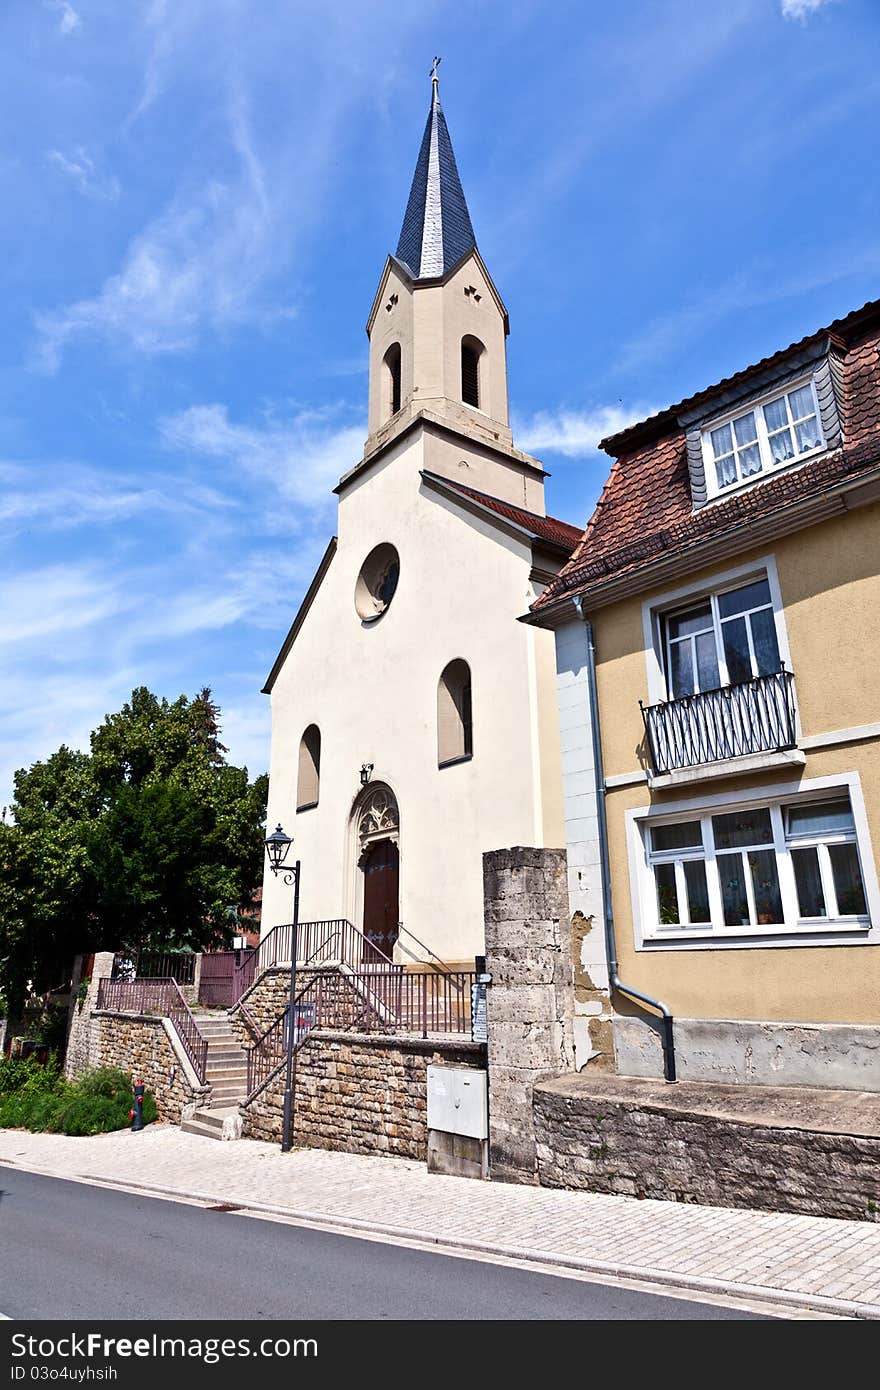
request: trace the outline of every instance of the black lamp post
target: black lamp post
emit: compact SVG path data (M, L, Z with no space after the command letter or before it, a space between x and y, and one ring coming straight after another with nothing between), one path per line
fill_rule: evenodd
M293 1122L293 1089L295 1085L295 1012L297 945L299 906L300 860L291 867L285 863L293 841L278 823L274 832L267 837L265 844L271 870L274 876L281 875L285 884L294 886L294 903L291 942L291 959L286 1048L286 1077L283 1106L282 1137L281 1152L288 1153L292 1146Z

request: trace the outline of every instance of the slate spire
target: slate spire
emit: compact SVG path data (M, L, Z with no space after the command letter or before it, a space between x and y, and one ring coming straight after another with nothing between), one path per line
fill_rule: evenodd
M438 58L432 66L432 100L413 179L396 253L397 258L406 264L415 279L440 278L476 245L473 229L457 169L447 125L439 98Z

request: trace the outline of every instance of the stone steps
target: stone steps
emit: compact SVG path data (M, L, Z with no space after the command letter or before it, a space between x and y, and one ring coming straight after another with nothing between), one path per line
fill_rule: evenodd
M241 1117L237 1105L228 1105L223 1107L209 1110L197 1110L191 1118L183 1120L180 1127L183 1132L217 1140L228 1141L238 1140L241 1136Z

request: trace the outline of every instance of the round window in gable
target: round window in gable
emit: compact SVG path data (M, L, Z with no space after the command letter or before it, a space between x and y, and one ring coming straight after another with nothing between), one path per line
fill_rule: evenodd
M355 589L355 606L358 614L365 623L375 621L386 611L394 596L398 583L400 567L398 552L390 543L381 543L370 552L360 570Z

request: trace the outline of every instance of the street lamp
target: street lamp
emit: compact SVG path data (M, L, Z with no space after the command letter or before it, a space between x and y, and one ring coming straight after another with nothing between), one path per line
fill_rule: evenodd
M300 864L299 860L291 867L285 863L293 841L278 823L274 832L267 837L265 844L271 870L275 877L281 875L285 884L294 886L294 902L291 938L291 959L286 1048L286 1077L283 1106L282 1135L281 1152L288 1153L292 1146L293 1118L292 1096L295 1083L295 1008L297 945L299 906Z

